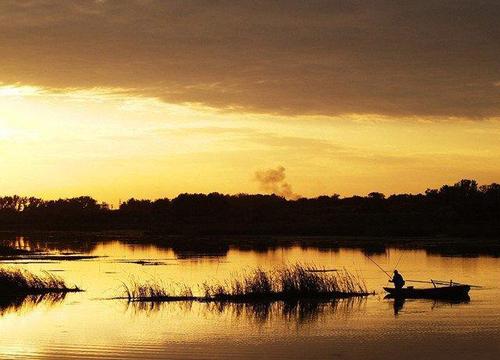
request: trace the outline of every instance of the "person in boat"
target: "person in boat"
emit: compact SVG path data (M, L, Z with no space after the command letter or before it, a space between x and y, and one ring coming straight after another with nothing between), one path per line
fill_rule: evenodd
M395 288L399 290L400 289L402 289L405 284L405 282L401 274L396 270L394 270L394 274L392 280L389 281L393 283L394 283Z

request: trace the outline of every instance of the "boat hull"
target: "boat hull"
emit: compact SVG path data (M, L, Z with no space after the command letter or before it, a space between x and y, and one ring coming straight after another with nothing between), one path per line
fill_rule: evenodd
M397 289L388 287L384 287L384 290L389 293L392 297L399 298L417 298L440 299L455 299L466 298L471 287L467 285L455 285L453 286L442 287L432 288L407 288Z

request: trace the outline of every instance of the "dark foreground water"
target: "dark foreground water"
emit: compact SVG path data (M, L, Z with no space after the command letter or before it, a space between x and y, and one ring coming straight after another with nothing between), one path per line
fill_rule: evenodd
M369 256L389 271L399 262L398 267L406 278L455 280L483 285L483 289L470 291L471 301L460 303L438 302L430 300L410 300L396 305L393 300L385 299L381 288L387 284L387 277L370 262L361 250L351 249L319 250L297 246L260 251L245 251L233 249L218 256L176 252L151 245L128 244L115 240L86 245L84 253L103 257L76 261L27 261L5 262L0 266L23 267L35 272L49 271L88 291L69 295L62 298L27 299L13 303L0 304L0 358L43 359L225 359L332 359L372 359L393 358L416 359L500 359L500 259L486 256L466 257L462 256L446 257L428 253L424 250L384 249ZM266 269L297 262L309 263L330 268L345 268L363 277L369 289L377 291L377 295L364 299L314 304L292 304L222 305L197 303L129 304L125 301L108 299L122 294L122 281L160 279L166 284L181 282L194 286L205 281L221 280L259 266ZM44 246L18 238L16 247Z

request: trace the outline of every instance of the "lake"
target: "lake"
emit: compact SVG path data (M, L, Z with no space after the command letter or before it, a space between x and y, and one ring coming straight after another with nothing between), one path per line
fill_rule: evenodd
M110 238L98 241L74 242L70 245L15 237L8 241L10 246L28 249L42 249L61 254L77 251L97 257L73 261L31 260L2 261L2 266L25 268L37 273L45 271L61 277L70 285L76 284L87 291L80 293L71 293L59 298L33 299L13 304L0 304L0 358L5 359L93 359L236 359L324 359L395 358L430 359L498 359L500 355L500 258L486 255L447 256L422 250L385 248L369 251L351 248L318 248L295 245L256 250L231 247L220 253L208 254L190 251L175 251L167 247ZM112 298L123 295L123 282L161 280L164 284L183 283L194 287L206 281L221 281L256 268L270 269L299 262L332 269L346 269L363 278L368 289L377 293L367 298L289 305L283 303L222 305L193 302L161 303L134 303ZM406 300L403 304L384 298L382 287L388 285L387 276L372 263L366 255L388 271L392 271L396 265L405 278L450 280L481 285L480 289L470 290L470 301L455 303L427 300Z

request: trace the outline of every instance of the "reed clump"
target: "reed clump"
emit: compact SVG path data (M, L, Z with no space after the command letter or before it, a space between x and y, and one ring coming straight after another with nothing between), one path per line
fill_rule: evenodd
M162 281L150 280L142 283L132 278L129 283L123 283L124 294L129 301L140 301L144 300L151 301L164 301L187 300L194 299L193 293L191 289L183 284L176 283L167 287L163 283Z
M333 272L323 272L316 267L297 264L292 266L280 268L268 271L259 268L242 276L218 283L204 283L200 286L201 294L197 296L193 295L193 291L187 286L177 284L177 288L181 287L181 291L170 291L161 282L153 281L142 283L133 280L130 284L124 284L126 298L130 301L170 301L191 300L208 302L215 301L245 302L252 301L294 301L312 299L332 299L365 296L370 295L363 281L346 270Z
M291 266L268 271L257 269L251 273L224 283L212 284L203 283L204 299L225 300L285 300L315 299L322 298L339 298L359 296L367 296L368 292L363 281L346 270L329 273L321 272L315 267L298 264Z
M12 296L35 295L51 293L64 293L82 291L77 287L68 287L63 279L47 272L44 272L43 275L37 275L27 270L19 269L0 268L0 296Z

